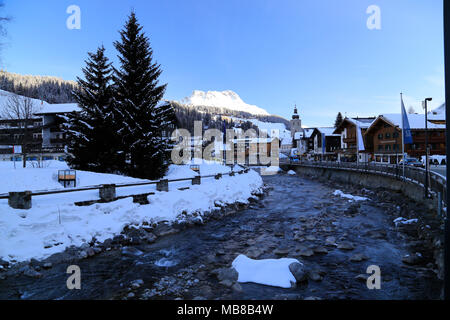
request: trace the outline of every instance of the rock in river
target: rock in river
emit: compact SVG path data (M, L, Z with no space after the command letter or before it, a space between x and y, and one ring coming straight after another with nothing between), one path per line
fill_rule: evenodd
M307 281L307 272L306 272L304 267L302 264L295 262L289 265L289 269L295 278L298 284L302 282Z

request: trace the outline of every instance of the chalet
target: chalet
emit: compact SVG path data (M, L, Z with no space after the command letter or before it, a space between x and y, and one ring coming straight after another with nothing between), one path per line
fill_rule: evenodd
M314 142L311 138L312 133L314 132L314 128L304 128L300 131L295 133L293 146L298 150L299 155L305 155L309 153L312 153L314 149Z
M335 128L331 127L318 127L320 128L315 128L310 138L313 142L313 150L312 155L315 160L330 160L332 161L337 160L337 152L340 148L341 140L341 135L334 133Z
M291 151L292 148L294 147L293 142L293 138L290 136L286 136L281 139L280 152L286 155L289 155Z
M372 153L372 158L375 162L395 164L399 162L402 158L402 119L401 114L385 114L377 117L376 119L365 132L365 141L371 140L373 143L368 151ZM405 153L411 157L420 158L426 154L425 141L425 114L407 114L413 140L413 144L405 144ZM445 144L445 125L434 123L428 120L428 139L430 155L442 155L446 153Z
M24 97L5 91L0 90L0 161L22 160L22 155L13 155L13 146L27 144L27 161L59 159L64 156L65 137L60 127L61 123L59 117L65 113L78 110L77 104L50 104L44 101ZM34 114L26 120L17 118L17 116L11 114L10 109L11 104L21 105L28 104ZM23 137L26 133L27 137Z
M348 161L355 162L358 154L360 158L359 161L362 162L367 162L369 158L369 152L372 148L372 140L366 139L364 135L369 126L375 121L376 117L362 118L349 118L345 117L339 126L334 130L334 134L338 134L341 135L341 141L340 148L338 151L338 161ZM361 133L360 137L362 137L364 146L364 151L358 151L357 148L358 139L357 134L357 129L359 126Z

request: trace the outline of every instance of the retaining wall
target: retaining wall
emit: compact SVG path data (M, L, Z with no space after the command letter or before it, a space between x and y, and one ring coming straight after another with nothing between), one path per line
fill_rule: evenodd
M283 169L290 169L296 171L297 175L313 176L323 180L331 180L358 185L369 188L384 188L390 190L403 192L402 193L410 199L420 202L425 202L430 210L438 210L438 203L437 199L424 200L424 188L418 184L408 181L399 180L394 177L386 176L368 172L363 172L347 170L343 170L335 168L325 168L295 165L282 165Z

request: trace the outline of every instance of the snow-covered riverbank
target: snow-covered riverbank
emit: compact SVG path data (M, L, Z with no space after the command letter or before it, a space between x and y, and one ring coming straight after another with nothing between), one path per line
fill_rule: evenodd
M251 170L247 173L231 177L225 176L219 180L212 178L203 179L201 185L191 186L189 181L170 184L170 192L157 192L154 185L139 187L139 191L157 193L149 197L150 204L144 205L134 204L132 198L127 198L113 202L82 207L77 207L73 203L75 193L68 195L56 195L33 198L33 207L29 210L14 210L9 207L6 200L0 200L0 259L11 262L25 261L32 258L43 259L55 253L61 252L71 245L79 246L89 242L94 238L100 242L119 234L127 226L133 225L138 227L145 223L155 223L163 221L173 222L182 220L194 213L200 220L205 212L212 211L224 205L238 202L247 203L249 198L264 185L258 172ZM20 169L16 171L25 187L28 179L31 185L40 179L40 185L45 189L45 179L50 179L49 189L60 186L47 176L54 174L55 168L44 169ZM96 174L90 173L96 176L95 183L86 177L86 185L98 184L99 179L104 183L133 181L137 179L121 176ZM196 174L187 166L171 166L166 177L170 179L192 177ZM215 163L205 163L200 165L200 174L205 175L230 172L231 168ZM14 179L14 172L10 173L8 169L2 169L2 176L11 175L10 179ZM189 190L180 191L176 188L189 185ZM24 190L15 180L12 184L19 189ZM78 173L81 180L90 174ZM136 190L128 190L132 194ZM46 178L39 178L39 174Z

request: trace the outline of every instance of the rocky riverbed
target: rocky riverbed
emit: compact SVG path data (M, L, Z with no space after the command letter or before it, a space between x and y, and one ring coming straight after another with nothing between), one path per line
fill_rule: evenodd
M439 299L441 292L441 221L419 203L411 202L400 194L384 190L368 190L357 187L281 174L263 177L267 188L265 197L252 198L250 204L237 204L209 214L208 221L191 216L181 225L149 225L138 229L128 228L123 234L101 244L93 242L81 248L71 248L42 261L33 261L12 266L0 260L0 299ZM237 283L237 276L230 264L240 253L254 259L290 257L302 262L305 266L297 272L298 282L289 289L278 288L251 283ZM366 285L368 265L378 265L381 270L381 290L369 290ZM81 268L81 290L67 290L67 267L74 264ZM332 194L338 189L348 194L368 197L367 201L352 201ZM393 222L400 217L414 222L407 224Z

